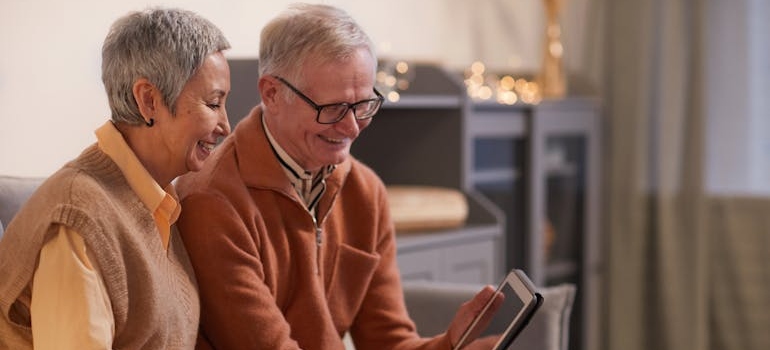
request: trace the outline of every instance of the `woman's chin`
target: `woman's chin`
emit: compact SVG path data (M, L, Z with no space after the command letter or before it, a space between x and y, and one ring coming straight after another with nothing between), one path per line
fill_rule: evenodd
M200 171L205 163L205 157L200 157L200 155L196 156L198 157L193 157L187 161L187 171L190 172L195 172Z

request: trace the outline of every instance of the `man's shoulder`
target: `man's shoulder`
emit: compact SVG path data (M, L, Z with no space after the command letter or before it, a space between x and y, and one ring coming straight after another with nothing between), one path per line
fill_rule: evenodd
M180 200L194 194L199 194L229 192L239 188L238 184L242 184L238 167L237 162L233 160L232 151L232 144L223 144L216 152L211 159L207 160L203 168L199 171L190 172L177 178L174 185Z
M354 196L361 196L371 200L375 200L386 193L384 182L376 172L366 164L352 157L345 163L350 163L346 168L336 169L335 172L340 171L337 185L342 185L342 191L349 194L354 193L358 193Z
M175 189L181 201L190 196L216 192L220 191L218 188L219 186L216 180L215 173L209 169L202 169L201 171L195 172L191 172L179 177L174 183Z
M351 156L348 169L338 169L348 171L348 175L347 175L350 179L346 181L362 181L371 184L382 184L382 180L375 170L363 162Z

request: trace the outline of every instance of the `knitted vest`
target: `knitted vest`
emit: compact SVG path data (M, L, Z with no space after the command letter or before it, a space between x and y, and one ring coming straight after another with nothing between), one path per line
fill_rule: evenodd
M195 342L199 317L199 302L196 283L187 254L177 232L172 232L168 250L164 250L152 214L132 190L117 165L94 144L45 181L9 224L0 245L0 349L32 349L32 340L28 306L31 290L30 286L40 250L52 232L51 224L63 224L80 233L95 260L111 301L116 326L112 349L193 349Z

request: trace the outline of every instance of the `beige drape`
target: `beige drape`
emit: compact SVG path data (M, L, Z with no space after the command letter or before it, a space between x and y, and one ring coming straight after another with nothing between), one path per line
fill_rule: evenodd
M708 253L710 258L710 293L711 316L709 349L770 349L770 336L767 332L770 328L770 201L766 197L715 197L709 201L708 216L708 233L710 249Z
M610 350L763 350L770 349L770 207L769 198L723 197L708 195L704 189L705 126L704 99L707 77L702 56L710 40L704 37L709 0L596 0L606 14L604 84L601 89L605 107L605 197L606 279L603 348Z

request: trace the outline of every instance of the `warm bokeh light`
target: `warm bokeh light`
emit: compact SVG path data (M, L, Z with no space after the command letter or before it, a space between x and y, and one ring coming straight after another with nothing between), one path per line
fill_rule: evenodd
M411 68L408 62L402 60L398 61L384 60L379 63L376 75L376 86L389 102L396 102L400 100L402 92L409 89L416 73Z
M559 42L554 42L547 46L551 54L556 57L561 57L563 53L563 47L561 43Z
M397 72L400 74L405 74L408 72L409 68L409 66L407 62L403 61L399 61L396 65L395 68L396 72Z
M384 84L385 80L387 79L388 75L386 72L382 71L378 71L376 75L376 81L381 84Z
M470 85L468 85L466 91L467 91L467 95L471 97L475 97L477 96L478 86Z
M516 103L518 101L518 97L515 92L511 91L499 91L497 97L497 101L500 103L508 105L512 105Z
M463 81L467 95L473 100L494 102L505 105L526 104L539 104L542 99L542 92L537 83L511 74L497 74L487 71L486 65L480 61L474 61L464 72L465 77ZM405 61L385 61L380 67L376 75L376 79L378 88L390 103L400 101L402 93L410 88L414 78L414 69Z
M538 87L537 83L528 81L524 78L516 78L511 75L503 75L502 77L491 73L485 74L486 68L482 62L476 61L466 70L464 83L466 86L466 93L471 99L478 100L493 100L500 104L513 105L519 102L529 104L538 104L542 99L540 88Z
M484 82L484 77L480 75L473 75L467 80L473 85L481 86Z
M478 61L474 62L473 62L471 66L471 72L475 75L479 75L483 74L485 70L485 66L482 62Z
M487 86L481 86L478 90L478 97L483 100L487 100L491 98L493 93L491 88Z
M520 78L516 80L515 85L515 90L517 91L521 91L525 90L527 83L528 83L527 80L523 79L524 78Z
M515 85L515 79L509 75L505 75L500 81L500 87L504 89L505 90L513 90Z
M395 77L391 75L386 77L383 83L387 86L389 87L393 87L395 86L397 81L396 77Z

